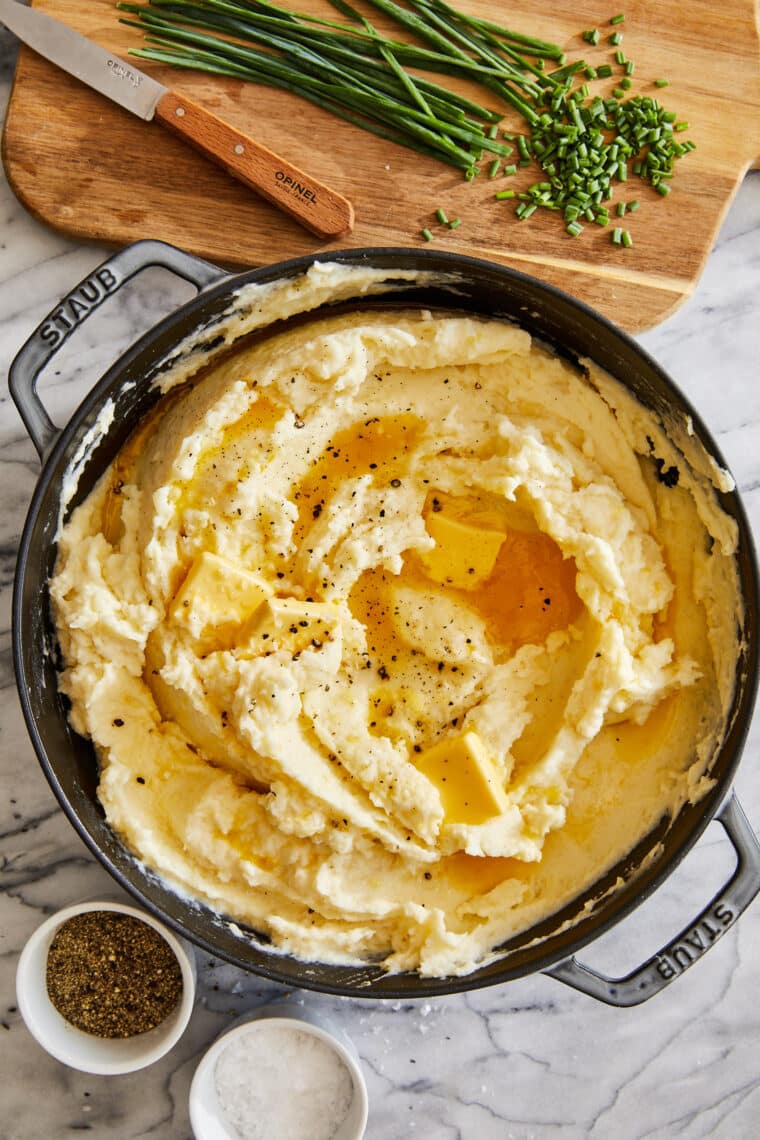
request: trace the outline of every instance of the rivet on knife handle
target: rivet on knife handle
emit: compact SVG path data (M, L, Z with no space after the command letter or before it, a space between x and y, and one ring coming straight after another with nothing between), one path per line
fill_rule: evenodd
M183 95L170 90L158 102L155 109L155 118L273 204L291 216L312 232L323 238L336 238L351 231L355 215L349 201Z

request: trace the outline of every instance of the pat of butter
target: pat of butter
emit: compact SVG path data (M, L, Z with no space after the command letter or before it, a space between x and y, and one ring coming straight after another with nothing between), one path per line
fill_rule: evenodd
M505 538L504 531L480 525L474 518L470 520L454 517L444 509L426 515L426 529L437 545L431 550L422 553L421 557L428 574L434 581L467 590L473 590L489 578L493 571L498 554Z
M508 810L509 804L507 795L499 779L498 772L481 739L475 732L470 731L444 740L414 757L415 765L435 786L439 792L446 821L450 823L478 825Z
M293 654L310 647L320 650L326 642L336 640L339 632L339 616L334 606L323 603L306 602L296 599L269 598L261 604L248 623L241 636L240 645L243 650L257 654L266 652L271 649L285 649Z
M241 626L273 592L268 583L242 567L231 563L210 552L203 552L194 561L170 608L170 617L176 623L185 626L196 638L219 627Z

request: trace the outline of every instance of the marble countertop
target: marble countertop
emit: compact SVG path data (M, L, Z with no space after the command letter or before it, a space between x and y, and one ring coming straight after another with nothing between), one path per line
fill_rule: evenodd
M749 1140L760 1135L760 904L755 904L696 965L648 1003L628 1010L608 1007L541 975L460 996L414 1003L335 999L302 993L290 999L335 1015L357 1045L370 1091L369 1140L544 1140L676 1140ZM90 856L56 805L29 743L18 704L11 657L10 616L15 553L40 466L3 382L0 388L0 894L0 1140L54 1140L85 1131L102 1140L189 1140L188 1087L201 1054L231 1019L285 991L199 954L199 999L187 1033L171 1053L152 1068L130 1076L99 1079L68 1069L46 1056L27 1031L16 1008L14 978L19 949L44 917L72 901L115 889L109 877ZM667 323L639 338L684 390L710 425L741 490L756 533L760 533L760 300L760 174L749 174L738 192L694 296ZM0 370L4 375L18 348L55 303L106 256L102 248L70 241L36 223L0 179ZM695 916L730 872L733 854L720 826L713 823L687 859L649 901L586 951L582 959L600 969L621 975L642 961ZM162 271L152 270L85 325L42 385L53 418L62 423L102 369L138 333L190 295L190 290ZM751 823L760 830L760 716L756 718L735 786ZM14 55L10 37L0 30L0 108L6 106Z

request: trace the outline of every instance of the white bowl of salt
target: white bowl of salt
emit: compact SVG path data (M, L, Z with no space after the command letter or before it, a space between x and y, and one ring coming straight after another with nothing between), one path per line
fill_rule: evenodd
M284 1001L274 1003L241 1019L217 1039L204 1055L194 1075L190 1091L190 1120L196 1140L313 1140L361 1140L365 1131L368 1113L367 1089L354 1045L339 1026L305 1008L293 1009Z

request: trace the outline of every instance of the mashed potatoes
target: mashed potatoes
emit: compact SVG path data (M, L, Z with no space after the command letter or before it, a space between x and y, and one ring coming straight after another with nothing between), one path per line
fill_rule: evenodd
M101 762L100 799L111 824L137 856L173 884L271 937L275 947L305 959L335 962L383 961L388 970L414 969L431 976L471 972L507 939L547 917L596 882L663 818L707 791L707 771L732 697L739 601L734 562L736 528L717 504L714 487L731 485L682 428L682 452L620 385L591 366L585 376L532 342L526 331L495 319L367 308L310 322L245 346L170 389L62 531L51 590L74 729L93 740Z

